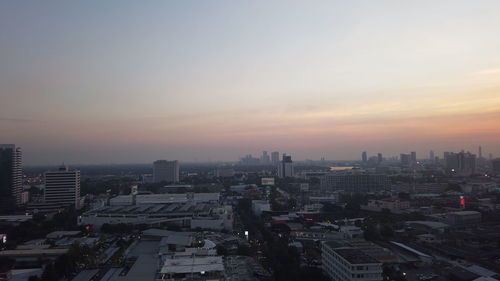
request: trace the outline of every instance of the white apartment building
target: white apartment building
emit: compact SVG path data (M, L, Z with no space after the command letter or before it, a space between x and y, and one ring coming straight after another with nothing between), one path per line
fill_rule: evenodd
M174 183L179 182L179 162L176 160L172 161L162 160L158 160L153 163L153 180L155 183L160 182L172 182Z
M339 245L332 241L322 243L322 253L323 271L334 281L382 281L382 263L378 261L374 258L357 249L349 247L338 247Z
M48 204L58 205L62 207L66 207L71 205L78 209L80 208L80 170L69 170L67 166L62 166L56 171L49 171L44 173L45 183L45 203Z

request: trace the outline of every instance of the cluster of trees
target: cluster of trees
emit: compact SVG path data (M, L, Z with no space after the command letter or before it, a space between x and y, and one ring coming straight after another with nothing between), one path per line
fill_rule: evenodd
M2 245L8 249L15 248L17 244L30 240L42 238L52 231L61 230L83 230L83 227L77 225L77 219L78 213L73 210L68 211L55 214L51 220L47 220L45 216L40 214L34 215L33 220L30 220L23 222L16 226L10 226L0 229L0 233L7 233L8 240L7 245Z
M108 179L109 180L93 180L88 178L81 182L81 192L82 196L88 194L98 195L105 193L109 190L111 195L130 194L130 188L131 184L135 180L132 178Z
M62 279L69 279L85 265L95 263L96 259L95 257L96 253L93 249L87 246L76 243L72 245L67 253L58 257L54 262L50 262L46 265L42 274L41 279L36 276L31 276L27 281L54 281Z
M287 211L294 210L297 205L297 201L293 198L289 198L287 199L283 197L276 187L272 187L269 200L273 211Z
M135 178L128 178L110 179L100 179L94 180L88 178L81 182L81 190L82 196L88 194L98 195L105 193L109 190L111 195L126 194L124 195L130 194L130 188L131 184L137 180Z

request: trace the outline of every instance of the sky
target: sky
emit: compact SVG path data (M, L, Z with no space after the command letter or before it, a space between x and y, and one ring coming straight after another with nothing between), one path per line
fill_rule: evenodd
M426 158L432 148L435 152L468 150L477 153L477 147L482 144L484 155L500 156L500 1L425 0L421 1L271 1L187 1L0 1L0 143L14 143L23 148L23 162L28 165L68 163L81 164L124 163L145 163L160 159L178 159L182 161L230 161L249 153L258 156L262 150L286 152L296 159L360 159L362 150L373 156L380 151L386 157L416 150L418 158Z

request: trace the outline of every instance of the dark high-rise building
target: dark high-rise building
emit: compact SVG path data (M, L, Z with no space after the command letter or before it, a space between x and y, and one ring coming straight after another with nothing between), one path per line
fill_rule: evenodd
M362 162L365 163L368 161L367 154L366 150L365 152L364 150L362 153Z
M377 163L379 164L383 162L383 157L381 153L378 153L377 158Z
M17 147L13 144L0 144L0 201L1 207L16 206L21 205L22 179L22 157L21 148Z
M434 161L435 159L435 155L433 150L430 150L429 155L429 160Z
M478 148L478 155L479 159L482 159L483 158L482 153L482 148L480 145Z

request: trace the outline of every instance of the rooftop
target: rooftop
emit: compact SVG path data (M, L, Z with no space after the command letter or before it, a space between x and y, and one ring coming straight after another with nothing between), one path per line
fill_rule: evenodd
M48 255L46 256L55 255L60 255L64 254L69 250L67 249L20 249L16 250L10 250L0 251L0 256L29 256Z
M82 232L80 231L55 231L46 235L46 238L51 239L56 239L60 238L64 236L75 236L80 234Z
M474 215L481 214L480 212L474 211L456 211L458 212L453 212L448 214L459 215Z
M444 223L432 221L407 221L406 224L417 224L424 225L431 228L435 229L444 228L448 228L449 226L449 225Z
M223 261L221 256L209 256L207 257L198 257L167 259L165 263L160 272L164 274L169 273L179 274L180 273L187 273L198 272L196 273L215 271L223 271L224 269Z
M153 255L143 254L145 255L140 255L129 271L125 277L120 278L120 280L125 281L142 281L155 280L156 271L158 262L158 258Z
M360 250L353 248L338 248L333 250L351 264L359 264L380 263L375 259L369 256Z

